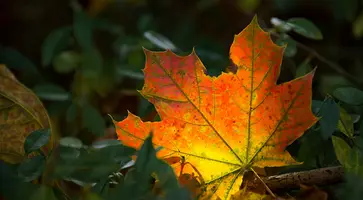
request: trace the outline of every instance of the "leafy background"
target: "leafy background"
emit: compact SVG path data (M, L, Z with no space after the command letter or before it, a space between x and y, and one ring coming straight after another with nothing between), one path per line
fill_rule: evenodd
M312 108L315 114L322 117L318 124L307 131L305 135L288 148L290 153L305 163L302 168L307 169L334 166L340 163L349 169L343 162L352 163L345 154L335 153L337 148L345 145L341 138L353 147L350 153L361 156L362 141L360 132L363 128L361 116L363 100L363 63L361 55L363 48L363 1L357 0L226 0L167 1L157 0L58 0L48 1L44 0L30 1L13 0L0 2L0 21L3 28L0 34L0 63L5 64L23 84L34 91L45 105L51 119L53 133L59 138L66 137L65 143L67 148L63 150L66 160L83 154L79 151L98 140L115 139L113 124L107 114L111 114L117 121L127 116L127 110L137 114L145 120L157 120L158 117L152 105L145 100L135 91L143 85L144 54L142 47L154 50L170 49L181 55L186 55L194 48L211 75L217 75L222 71L233 71L234 67L228 58L229 47L235 34L239 33L250 21L254 15L258 15L262 27L271 32L276 43L283 44L288 43L285 53L279 82L287 81L304 74L317 67L313 88L313 103ZM362 169L352 169L347 177L346 185L331 189L336 197L350 194L350 199L359 198L359 190L349 191L351 185L361 185ZM114 171L114 166L104 164L110 160L97 163L102 166L97 171L106 173ZM62 167L58 175L64 177L74 172ZM35 176L26 176L27 180L33 180L43 171L27 173L27 167L23 174L39 174ZM87 157L76 165L86 165ZM74 143L79 144L76 149L68 147ZM92 181L84 179L89 177L77 177L77 180ZM49 188L42 188L37 189L46 193ZM44 163L43 158L38 158L37 163ZM353 162L359 164L363 159L358 159ZM297 169L283 169L287 171Z

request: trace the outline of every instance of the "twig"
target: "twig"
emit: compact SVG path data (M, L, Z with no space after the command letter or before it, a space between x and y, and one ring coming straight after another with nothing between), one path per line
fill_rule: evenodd
M333 62L321 55L315 50L295 40L296 44L296 46L308 52L314 57L324 63L331 68L337 72L341 74L349 79L356 84L360 86L362 86L363 83L362 80L350 74L343 69L343 67L342 67L336 63ZM269 30L270 34L279 38L281 37L279 34L272 30Z
M307 171L288 173L285 174L266 177L261 178L265 185L269 188L274 192L284 190L284 191L294 189L300 189L300 184L307 185L312 185L321 186L335 184L343 181L343 177L344 171L343 167L339 166L334 167L330 167L311 170ZM260 187L262 181L257 178L255 178L248 182L248 188L252 189Z
M255 177L257 177L260 182L261 183L262 183L269 194L275 199L276 199L276 196L274 194L268 186L264 181L257 173L252 167L251 170L255 175Z

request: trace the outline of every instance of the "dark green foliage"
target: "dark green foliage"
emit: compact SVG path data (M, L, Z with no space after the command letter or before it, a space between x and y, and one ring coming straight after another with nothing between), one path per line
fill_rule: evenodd
M29 134L24 143L24 149L26 154L28 154L34 151L36 151L38 150L49 142L51 135L50 129L40 129L42 130L37 130Z

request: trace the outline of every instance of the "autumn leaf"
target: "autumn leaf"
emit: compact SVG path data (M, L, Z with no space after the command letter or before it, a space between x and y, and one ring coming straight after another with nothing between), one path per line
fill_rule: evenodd
M194 51L188 56L178 56L170 51L154 52L145 49L146 59L144 72L145 80L143 88L140 93L154 105L161 118L161 122L144 122L138 117L130 113L122 122L115 122L118 138L123 143L132 147L139 148L150 131L154 132L153 144L164 147L158 153L158 157L184 156L185 160L193 164L203 177L206 188L209 192L213 192L223 199L227 199L238 190L241 183L244 171L252 167L279 166L298 164L285 149L290 144L302 135L304 131L313 125L317 120L311 111L312 82L314 71L292 81L277 85L284 48L276 45L271 40L269 34L260 28L255 17L249 25L240 33L236 35L230 49L230 58L238 68L236 73L223 73L217 77L206 76L206 69ZM180 165L173 165L176 174L180 174ZM183 173L196 173L190 168L185 168Z
M7 69L5 65L0 65L0 159L13 164L21 162L24 158L25 154L23 146L26 138L33 131L46 128L50 128L50 121L46 110L36 95L17 80L11 72ZM45 148L42 148L46 154L46 149L52 149L52 143L50 142Z

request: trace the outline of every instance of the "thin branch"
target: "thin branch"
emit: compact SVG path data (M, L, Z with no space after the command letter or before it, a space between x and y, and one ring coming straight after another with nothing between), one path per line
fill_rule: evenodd
M322 186L335 184L343 181L344 170L342 166L337 166L335 167L330 167L298 172L288 173L285 174L266 177L262 177L261 180L255 177L255 178L247 183L249 189L260 188L261 182L262 180L266 186L274 192L283 190L284 191L294 189L299 189L301 184L306 185L311 185Z
M260 182L261 183L262 183L269 194L275 199L276 199L276 196L274 194L268 186L264 181L257 173L252 167L251 170L255 175L255 177L257 177Z
M295 40L297 47L298 47L308 52L314 57L324 63L332 69L351 80L351 81L360 86L362 86L363 83L362 80L352 75L347 72L339 65L338 64L331 61L320 54L315 50ZM279 34L272 30L268 30L271 34L272 35L279 38L281 37Z

